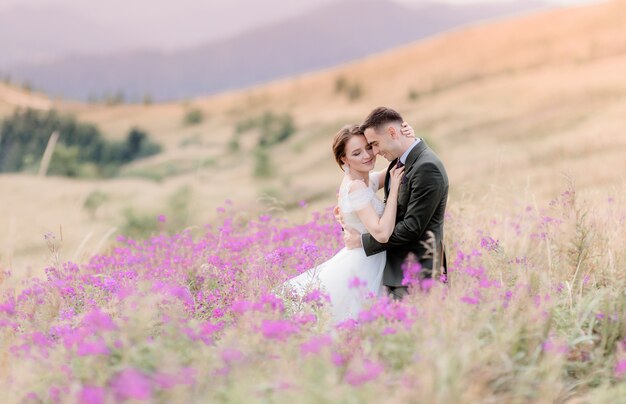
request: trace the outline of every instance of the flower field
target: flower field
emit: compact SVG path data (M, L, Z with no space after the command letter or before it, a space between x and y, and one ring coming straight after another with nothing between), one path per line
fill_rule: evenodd
M322 291L313 290L301 299L279 292L282 282L329 258L342 247L342 234L330 211L310 215L303 223L292 223L278 216L261 216L253 220L243 219L230 202L220 209L221 224L169 235L164 232L144 241L120 237L110 250L83 263L62 262L55 234L46 236L53 260L43 276L16 284L9 273L0 274L0 397L5 402L72 402L101 403L126 401L171 402L343 402L348 403L371 402L625 402L626 390L626 212L623 199L609 197L594 206L581 201L574 189L568 189L546 206L519 203L502 209L485 202L481 209L452 205L445 223L450 283L416 281L408 270L407 274L413 293L400 303L383 298L372 302L357 320L333 324L325 308L326 300Z

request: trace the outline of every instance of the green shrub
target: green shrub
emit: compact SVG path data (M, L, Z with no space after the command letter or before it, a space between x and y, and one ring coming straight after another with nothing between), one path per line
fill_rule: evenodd
M336 78L335 83L335 92L337 93L341 93L345 91L348 87L348 83L347 79L343 76L340 76Z
M22 83L21 87L24 91L29 93L33 91L33 88L31 83L27 81L26 81Z
M258 178L266 178L272 176L273 170L266 147L260 146L255 148L254 153L254 158L255 162L253 175Z
M360 98L363 94L363 89L361 84L357 81L350 82L348 79L343 76L339 76L335 82L335 91L338 95L344 93L350 101L354 101Z
M95 218L97 211L108 199L108 195L104 192L97 190L93 190L95 191L90 192L86 198L83 204L83 209L85 209L89 215L90 218L93 219Z
M48 168L48 173L51 175L57 175L71 177L78 177L81 172L81 165L78 158L79 150L77 146L72 146L68 147L63 145L57 145L54 150L54 152Z
M250 118L237 122L235 126L235 133L238 134L244 133L253 129L258 126L257 120L259 119L255 118Z
M241 147L240 145L239 138L236 136L234 136L229 140L228 147L229 152L234 153L239 151Z
M128 134L125 142L123 146L123 150L122 154L125 159L123 163L150 156L157 154L161 151L161 146L155 143L151 142L147 133L137 128L132 128Z
M159 223L155 214L139 213L132 208L128 208L123 212L124 222L122 225L120 230L122 234L126 235L132 238L146 238L158 231L159 227Z
M139 212L130 207L124 210L123 215L123 222L120 227L120 232L133 238L144 239L159 232L177 232L189 226L193 221L192 213L190 205L193 194L191 188L185 185L180 187L168 197L166 205L160 210L161 214L156 211L143 211ZM96 194L92 197L93 205L101 204L103 201L101 196Z
M290 113L278 114L267 111L260 116L255 118L251 118L238 122L235 127L235 134L237 135L254 129L258 130L259 134L258 146L263 147L268 147L285 141L295 133L296 129L295 123L293 118Z
M104 99L106 104L111 106L120 105L125 103L125 95L123 91L119 90L114 94L105 94Z
M190 204L192 196L192 191L190 187L185 185L179 188L172 194L168 197L168 206L170 213L168 217L168 227L173 230L179 230L189 225L191 218Z
M266 112L261 118L259 128L260 126L260 133L259 146L271 146L275 144L280 143L288 139L295 131L295 125L292 116L289 114L276 115L271 112Z
M197 108L193 108L188 110L187 110L184 116L183 120L183 124L186 126L191 126L199 124L204 121L204 116L203 111Z
M350 101L354 101L358 99L362 96L363 92L362 88L360 84L355 82L351 85L347 91L348 98Z

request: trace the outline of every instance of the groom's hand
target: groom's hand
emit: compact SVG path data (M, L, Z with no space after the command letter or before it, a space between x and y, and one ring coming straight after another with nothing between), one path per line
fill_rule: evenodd
M407 137L415 137L415 133L413 129L407 122L403 122L401 126L401 134Z
M345 245L347 249L354 249L362 247L361 234L355 230L351 228L347 227L344 231L344 239Z

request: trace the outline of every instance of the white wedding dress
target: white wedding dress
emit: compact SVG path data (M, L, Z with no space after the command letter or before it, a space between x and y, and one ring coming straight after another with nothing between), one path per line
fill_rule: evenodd
M380 296L383 290L382 277L386 260L386 251L368 257L362 248L348 250L345 247L327 261L287 281L284 285L301 295L317 287L329 295L333 319L337 322L347 319L356 319L367 299ZM376 194L379 187L378 180L378 175L369 174L369 187L349 194L350 187L356 180L344 184L339 191L339 205L346 225L353 228L362 234L368 231L355 213L368 204L372 205L379 217L383 214L385 205Z

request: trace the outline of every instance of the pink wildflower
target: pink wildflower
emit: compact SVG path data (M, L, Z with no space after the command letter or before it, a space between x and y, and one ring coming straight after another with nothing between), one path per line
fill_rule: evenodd
M402 265L403 274L402 285L405 286L410 286L419 285L419 275L422 269L421 265L417 262L407 262Z
M15 313L15 300L14 298L10 298L10 299L0 305L0 312L4 312L9 315L14 315Z
M299 327L291 322L284 320L263 320L261 327L261 331L264 337L269 339L273 339L282 341L286 339L299 331Z
M236 349L232 348L226 348L228 349L224 349L221 353L221 357L224 362L229 363L240 361L243 357L243 353L240 351Z
M330 302L330 298L329 296L318 289L314 289L309 292L303 297L303 301L308 303L313 302L319 304L319 305Z
M465 303L472 305L476 305L480 303L480 300L476 297L472 297L465 295L467 296L463 296L460 300Z
M109 315L103 312L96 308L86 314L84 318L82 323L84 327L90 328L94 331L114 330L117 328L112 319Z
M312 338L308 341L300 345L300 350L303 355L310 354L318 354L321 349L332 344L332 338L326 334L321 336Z
M367 286L366 282L361 280L359 277L356 276L349 280L348 287L350 288L359 289L359 288Z
M384 335L389 335L396 334L397 330L391 327L386 327L382 330L381 334Z
M620 379L625 377L626 375L626 360L621 360L616 363L614 370L616 377L620 378Z
M348 383L354 386L358 386L362 384L376 379L384 370L384 368L382 364L377 363L369 361L365 361L363 365L363 369L360 371L350 371L346 374L345 378Z
M343 366L347 363L347 358L341 354L337 352L332 352L331 356L331 360L334 366L339 367Z
M135 369L130 368L123 370L116 375L111 383L111 386L117 400L120 401L128 399L146 400L151 398L152 394L152 388L150 379L141 372Z
M352 319L347 319L337 324L336 328L340 330L351 330L356 329L357 325L358 327L358 323L356 320Z
M85 341L79 342L77 350L77 356L102 355L106 355L110 354L110 351L106 345L103 339L100 339L93 342L89 342Z
M105 404L105 390L101 387L85 385L79 392L77 402L81 403L98 404Z
M161 389L170 389L174 387L178 384L179 380L178 376L175 374L162 373L158 373L154 375L153 379L157 386Z
M499 248L499 241L492 238L493 237L486 236L481 239L480 243L482 248L486 249L488 251L497 251Z

